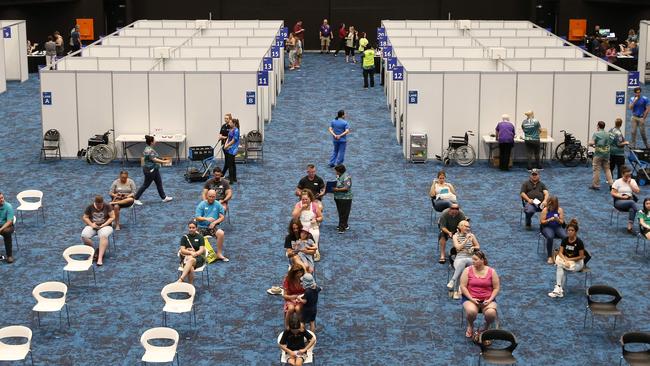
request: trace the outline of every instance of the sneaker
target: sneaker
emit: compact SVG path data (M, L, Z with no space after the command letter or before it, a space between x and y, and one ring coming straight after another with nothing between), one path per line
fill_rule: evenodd
M350 229L350 227L348 224L345 228L346 231Z
M134 204L137 205L142 206L140 205L144 205L143 204L141 201L136 199L135 201L134 199Z
M6 262L10 264L14 262L14 258L12 256L8 256L6 259Z
M338 234L342 234L345 233L345 229L342 228L338 228Z
M452 298L455 300L459 300L461 298L461 294L460 291L454 291Z
M315 262L319 262L321 260L321 256L319 251L317 250L314 255L313 258Z
M547 264L555 264L553 257L548 257L547 262Z
M167 196L161 201L165 202L165 203L173 200L173 198L169 196Z
M448 282L447 287L450 291L451 290L454 288L455 282L453 279Z
M555 285L555 287L553 291L549 293L548 294L549 297L556 298L561 298L565 295L563 295L563 291L561 287L557 285Z

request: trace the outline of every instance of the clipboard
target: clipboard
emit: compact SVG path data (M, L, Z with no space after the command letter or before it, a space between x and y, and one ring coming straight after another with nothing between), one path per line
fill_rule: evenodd
M325 193L331 193L335 192L332 190L336 187L337 183L336 181L330 181L326 182L326 188Z

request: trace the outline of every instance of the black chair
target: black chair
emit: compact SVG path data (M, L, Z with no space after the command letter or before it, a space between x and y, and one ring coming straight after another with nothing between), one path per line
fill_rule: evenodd
M257 130L253 130L248 133L246 137L246 147L247 159L260 159L263 163L263 138L261 133Z
M621 365L624 359L629 366L646 366L650 365L650 348L646 348L645 350L633 351L626 350L626 345L633 344L645 344L646 346L650 346L650 333L642 332L630 332L622 334L620 341L622 349L622 354L619 362L619 366Z
M43 160L47 160L48 156L61 159L60 142L60 133L55 129L50 129L44 134L41 151L41 156Z
M482 358L486 363L502 365L513 365L517 363L517 361L513 354L518 344L514 335L508 331L496 329L489 329L482 333L479 338L479 345L481 350L478 362L479 366L481 365ZM511 343L506 348L500 348L492 347L494 341L502 341Z
M590 287L586 290L587 302L584 319L583 328L586 327L587 311L591 312L592 316L592 327L594 315L611 316L615 316L614 329L616 328L616 321L618 316L622 315L622 312L617 308L617 304L621 301L622 297L618 291L612 287L604 285L595 285ZM604 296L613 297L609 300L597 300L593 298L595 296Z

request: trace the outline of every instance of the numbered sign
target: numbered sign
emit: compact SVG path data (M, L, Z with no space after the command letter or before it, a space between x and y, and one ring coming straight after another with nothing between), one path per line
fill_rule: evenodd
M256 101L256 95L255 91L247 91L246 94L246 104L249 105L255 105Z
M282 29L281 27L280 35L285 39L287 39L289 34L288 29L288 27L283 27Z
M268 86L269 84L268 75L268 71L264 70L262 71L258 71L257 76L257 85L260 86Z
M52 105L52 93L50 92L43 92L42 95L42 104L45 105Z
M400 81L404 80L404 71L403 66L394 66L392 72L392 80L395 81Z
M11 38L11 28L9 27L4 27L3 30L3 38Z
M386 63L387 61L387 65L386 67L388 71L392 71L395 66L397 66L397 58L395 57L388 57Z
M384 47L388 46L388 41L385 39L378 41L378 45L380 48L384 48Z
M392 46L384 46L386 47L382 48L383 57L391 57L392 55Z
M378 27L377 30L377 40L380 41L383 39L386 39L386 33L385 28L382 27Z
M639 72L637 71L630 71L628 74L628 88L634 88L639 87Z
M625 92L623 91L617 91L616 94L616 103L617 105L621 104L625 104Z
M414 90L409 90L408 95L408 103L411 104L417 104L418 102L418 91Z
M263 70L268 71L272 71L273 69L273 61L272 57L264 57L263 60Z
M280 47L284 47L284 37L281 36L277 36L275 42L275 46Z
M272 46L274 47L271 47L271 57L274 58L279 58L280 56L280 48L276 46Z

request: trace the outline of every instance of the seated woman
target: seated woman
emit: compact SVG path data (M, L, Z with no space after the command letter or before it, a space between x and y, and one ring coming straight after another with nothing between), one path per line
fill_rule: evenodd
M554 298L558 297L560 298L564 296L562 287L565 281L565 271L570 271L574 272L579 271L584 267L585 251L584 244L581 239L576 236L579 229L577 220L574 218L568 223L566 231L568 236L562 240L555 262L557 268L556 273L556 284L553 291L547 295Z
M553 264L553 239L557 238L562 239L566 238L566 233L564 229L565 224L564 217L564 211L559 205L558 198L555 196L550 196L546 204L540 215L540 226L542 235L544 236L546 241L547 261L548 264Z
M312 334L305 330L304 324L300 322L299 316L292 316L289 321L289 325L285 329L280 338L279 345L280 349L288 355L288 362L290 365L299 366L303 365L303 363L307 355L307 351L314 346L316 339Z
M128 177L128 172L123 170L119 173L119 178L114 181L113 182L110 188L109 194L112 198L110 204L113 208L115 219L114 221L115 225L115 230L120 230L120 209L131 207L134 203L134 195L137 190L134 181Z
M453 299L460 299L460 291L456 288L456 284L465 267L472 265L472 255L474 251L480 249L479 243L475 236L470 231L470 225L468 221L464 220L458 224L458 231L452 236L454 248L456 249L456 255L453 263L454 273L452 278L447 285L449 290L455 290L453 294Z
M638 185L632 177L630 167L624 166L621 169L621 173L622 177L616 180L611 187L611 195L614 200L614 207L619 211L624 212L628 212L628 219L627 230L629 233L633 233L633 224L637 210L636 201L639 199L634 195L640 192Z
M287 275L284 280L283 285L284 292L283 293L283 297L285 301L284 307L285 317L285 328L289 326L289 320L293 314L298 314L300 317L302 306L302 297L304 294L304 289L301 284L301 277L306 273L303 267L299 265L293 265L289 270Z
M191 285L194 279L194 270L203 266L205 262L204 255L206 251L204 245L204 237L197 232L197 225L194 221L188 222L188 233L181 238L180 243L180 253L181 265L183 268L181 275L177 282L183 282L186 277Z
M499 278L495 270L488 266L488 262L485 254L479 250L474 252L472 259L472 265L464 270L461 279L460 287L462 294L462 302L467 320L467 327L465 335L467 338L474 336L474 322L480 310L484 315L486 324L484 330L489 329L490 325L496 320L497 314L497 305L495 301L496 297L500 290L500 283Z
M639 211L638 215L639 221L639 228L642 235L648 240L650 240L650 198L645 198L643 202L643 209Z
M431 198L433 207L437 212L441 212L447 208L451 207L452 203L457 203L456 192L454 186L446 181L446 174L444 171L440 171L437 176L437 179L434 179L430 190L429 194Z
M302 266L306 273L314 273L314 260L313 256L316 252L317 248L307 228L303 227L300 232L298 240L295 240L292 244L291 250L287 250L288 256L290 259L292 265L298 265Z

